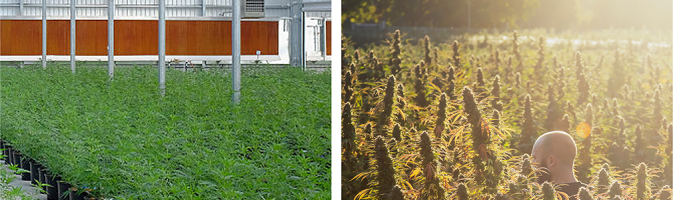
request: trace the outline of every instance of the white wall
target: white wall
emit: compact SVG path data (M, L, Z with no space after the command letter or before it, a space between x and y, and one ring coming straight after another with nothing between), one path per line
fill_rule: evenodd
M231 17L231 0L166 0L167 7L166 12L167 18L204 17ZM158 18L158 13L157 5L159 0L115 0L115 4L117 5L115 14L118 19ZM42 0L0 0L0 18L37 18L41 17L41 8ZM78 18L98 18L102 19L107 17L107 8L108 0L76 0L78 8L77 13ZM289 0L265 0L266 14L266 19L273 19L286 18L290 16L289 5ZM47 0L48 8L47 14L52 19L66 19L70 17L69 6L70 0ZM202 15L202 5L205 4L205 15ZM20 2L23 2L23 13L21 13Z

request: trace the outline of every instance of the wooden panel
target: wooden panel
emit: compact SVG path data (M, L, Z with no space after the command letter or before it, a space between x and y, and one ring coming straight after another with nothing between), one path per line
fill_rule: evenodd
M231 55L231 21L167 21L167 55ZM157 21L143 20L115 20L115 55L156 55L158 46L157 31ZM0 55L41 55L41 20L0 20L1 29L0 42ZM242 55L255 55L257 50L260 50L262 55L278 55L278 22L256 22L246 21L241 24L242 46ZM102 56L107 55L107 20L82 20L77 22L77 55L95 55ZM70 20L49 20L47 26L47 49L48 55L70 55Z
M158 55L158 25L157 21L143 20L115 20L115 46L114 44L115 51L115 55ZM166 41L169 43L170 39Z
M0 55L41 55L42 44L41 39L42 30L41 21L37 20L0 20Z
M231 55L231 22L213 21L168 21L166 27L166 37L167 41L166 54L171 55Z
M241 47L242 45L241 54L244 55L256 55L256 50L262 50L261 55L278 55L278 22L253 22L247 21L241 23Z
M331 21L327 21L326 24L326 35L325 33L326 41L326 54L329 55L333 55L331 54L332 46L332 38L331 40L332 34L331 35L332 31Z
M2 28L1 48L2 55L41 55L42 51L42 41L41 37L42 31L42 23L38 20L1 20ZM83 20L77 22L77 55L107 55L107 30L106 21L97 21ZM70 55L70 21L66 20L51 20L47 22L47 55Z
M169 21L166 28L167 48L166 53L169 55L231 55L231 21ZM252 22L246 21L241 23L241 55L256 55L256 51L260 50L262 55L278 55L278 22Z
M76 28L77 35L76 42L76 54L78 55L89 56L96 55L100 56L107 55L107 20L83 20L81 21L77 21Z
M57 20L51 21L51 20L47 22L47 55L70 55L70 20ZM39 54L41 55L41 51Z

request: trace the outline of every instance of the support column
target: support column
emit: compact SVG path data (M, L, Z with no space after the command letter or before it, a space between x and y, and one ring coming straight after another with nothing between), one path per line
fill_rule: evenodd
M159 39L158 43L159 45L158 50L158 54L159 84L159 88L162 98L165 94L165 72L166 68L165 63L165 0L159 0L159 10L158 35L159 33L158 39Z
M201 15L203 18L206 14L206 6L205 1L207 0L200 0L201 2Z
M290 27L290 47L291 45L290 54L290 65L297 67L302 67L303 61L303 51L304 51L302 38L303 20L303 5L302 0L292 0L290 10L291 16Z
M241 24L241 0L233 0L233 6L232 4L233 11L232 16L233 20L232 25L232 71L233 69L232 78L232 82L233 94L232 98L233 104L238 105L240 102L241 91L240 93L241 85L241 64L240 60L241 52L241 44L240 40L241 36L240 34Z
M19 0L19 16L23 16L25 12L24 11L24 0Z
M42 0L42 65L43 69L46 69L47 63L47 11L46 0Z
M108 74L111 80L114 76L114 69L115 65L114 60L114 23L115 9L115 5L114 0L109 0L108 7Z
M73 0L70 3L70 7L71 23L70 28L71 28L70 32L71 44L71 51L70 55L71 59L71 69L72 73L75 73L76 61L76 4L75 6L76 2L77 1Z
M323 18L321 21L322 25L320 31L321 31L320 33L321 51L321 55L324 61L325 59L326 61L326 52L327 48L326 37L327 30L326 32L327 22L327 18Z

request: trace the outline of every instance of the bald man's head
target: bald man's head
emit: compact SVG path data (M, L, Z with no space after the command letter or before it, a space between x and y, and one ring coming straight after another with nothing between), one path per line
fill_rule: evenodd
M572 168L575 158L577 154L577 148L575 143L572 137L567 133L560 131L554 131L543 134L536 141L533 147L532 154L535 157L540 157L540 163L546 158L552 155L558 160L559 164Z

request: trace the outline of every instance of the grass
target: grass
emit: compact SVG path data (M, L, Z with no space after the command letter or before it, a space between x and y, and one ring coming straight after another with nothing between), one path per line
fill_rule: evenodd
M330 142L329 137L330 118L329 73L312 73L290 68L244 70L242 78L242 100L240 106L231 106L231 74L217 70L189 72L168 70L166 96L162 98L157 90L156 69L149 67L117 68L114 81L108 81L107 70L100 68L78 68L77 74L71 74L68 67L50 66L45 70L36 66L21 69L3 68L1 72L2 118L0 130L3 138L23 152L39 161L52 171L78 187L92 188L101 196L119 199L321 199L329 197Z

